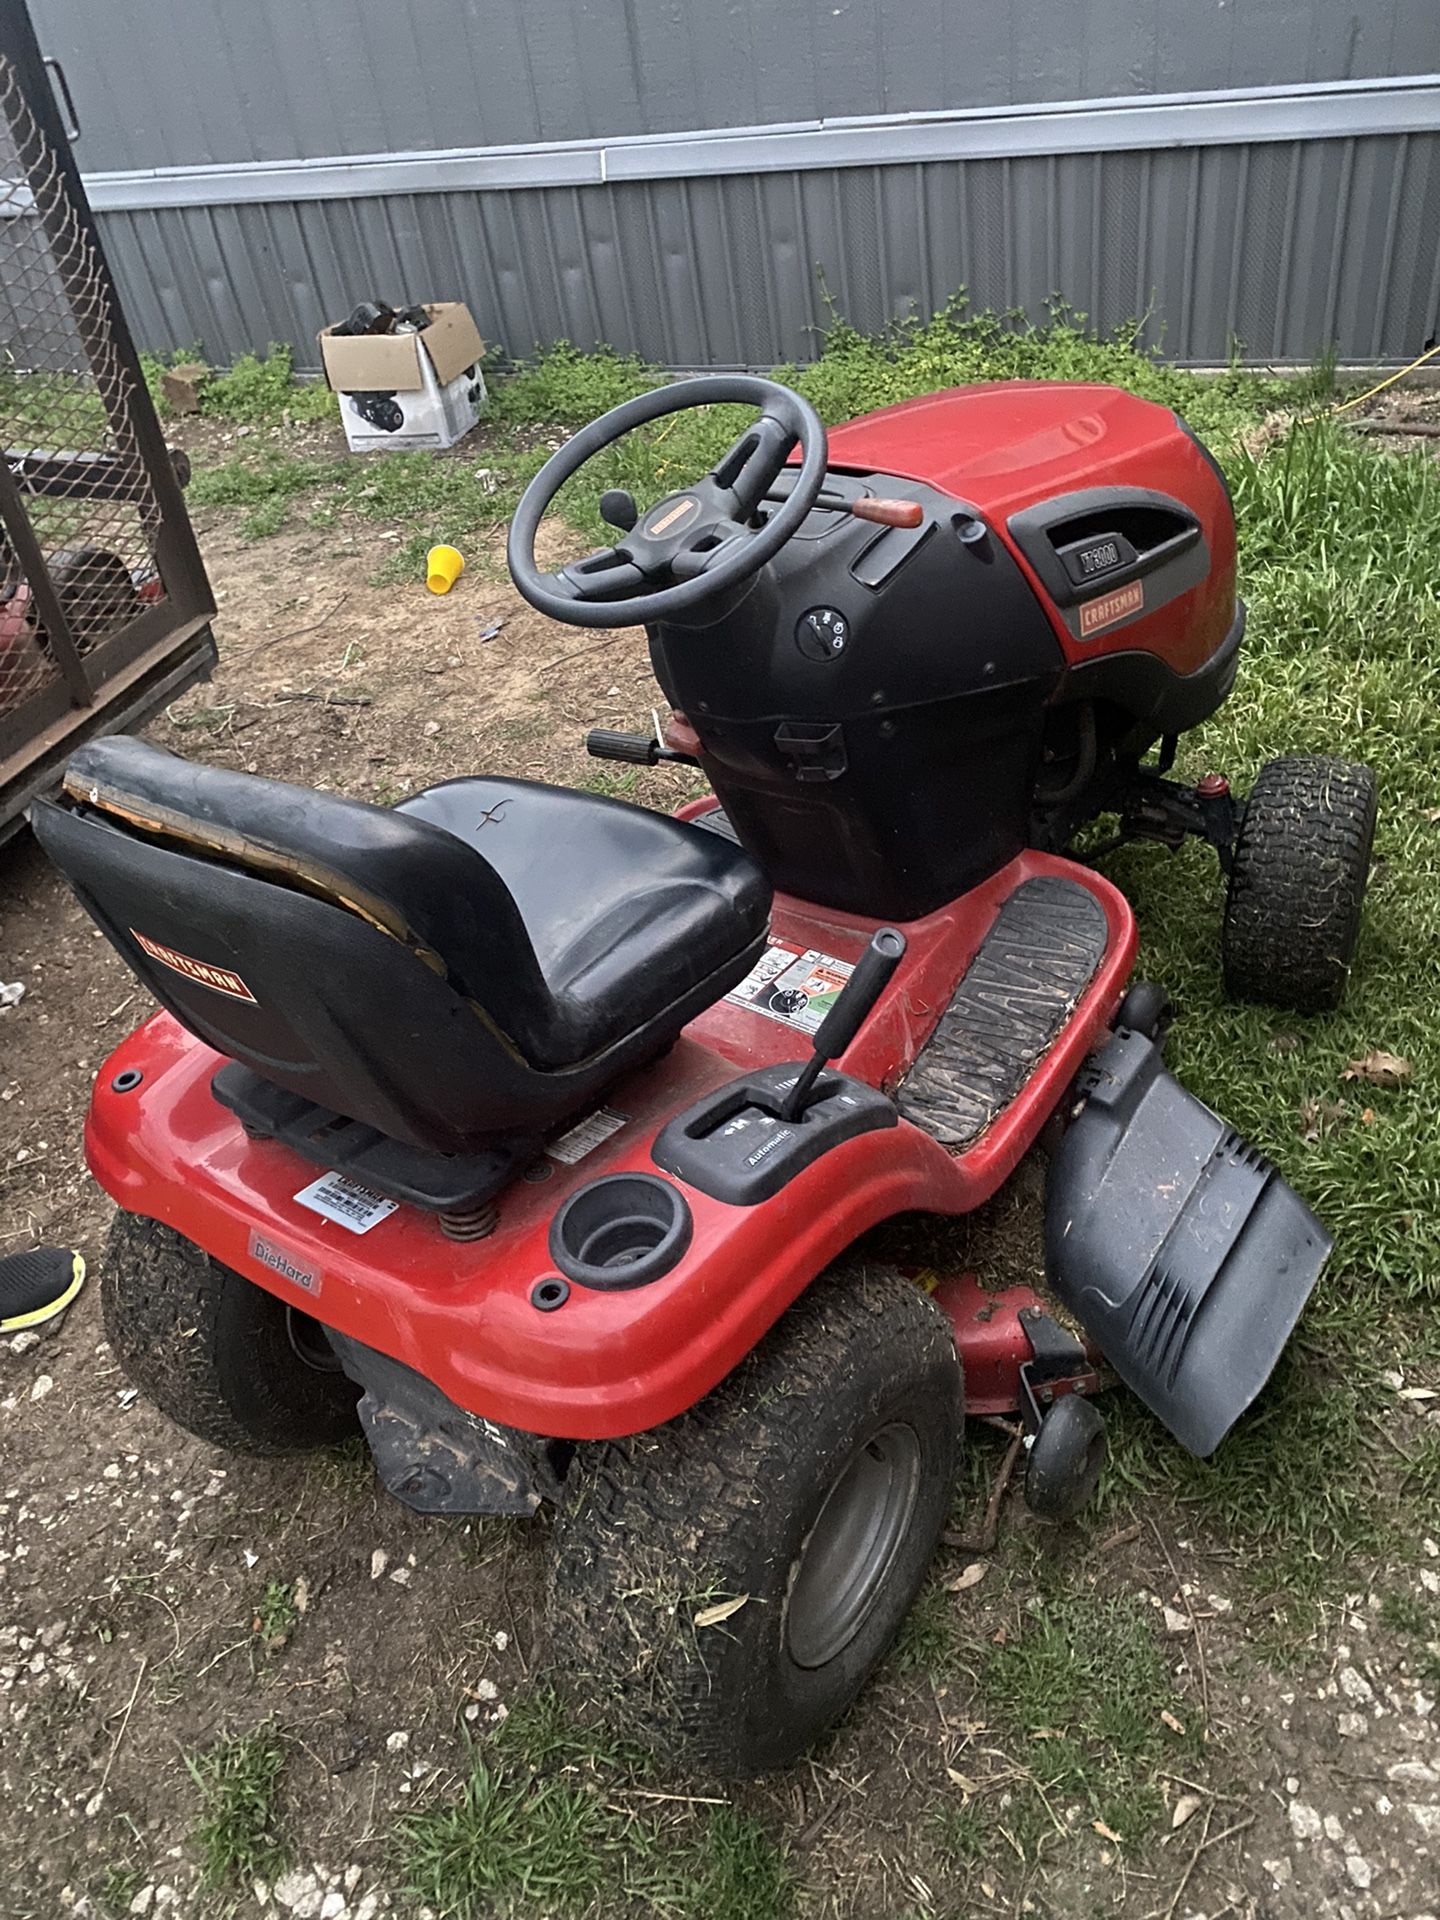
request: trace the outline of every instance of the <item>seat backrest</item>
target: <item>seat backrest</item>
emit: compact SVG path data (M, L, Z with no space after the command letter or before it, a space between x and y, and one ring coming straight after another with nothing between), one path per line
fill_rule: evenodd
M364 803L186 761L132 738L114 737L84 746L68 764L61 800L37 802L31 815L37 836L113 944L166 1008L209 1045L284 1088L390 1136L430 1151L461 1152L486 1135L549 1123L553 1101L543 1080L543 1038L553 1007L529 938L510 891L480 854L440 827Z

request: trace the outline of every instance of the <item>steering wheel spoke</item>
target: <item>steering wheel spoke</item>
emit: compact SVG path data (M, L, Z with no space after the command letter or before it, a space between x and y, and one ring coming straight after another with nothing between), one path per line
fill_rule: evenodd
M747 432L739 436L712 470L709 479L728 497L735 520L749 520L779 475L800 438L797 428L767 409Z
M670 575L677 581L687 581L701 578L717 569L738 552L751 536L748 529L732 522L706 528L674 556L669 565Z
M646 575L631 560L622 548L608 547L599 549L541 578L550 590L569 595L578 600L600 602L643 591L648 583Z

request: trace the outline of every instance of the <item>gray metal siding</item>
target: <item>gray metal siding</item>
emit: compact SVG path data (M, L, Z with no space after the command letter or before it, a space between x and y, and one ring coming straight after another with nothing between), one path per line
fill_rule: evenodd
M196 343L217 363L282 340L313 368L315 331L363 296L467 298L489 340L520 356L556 337L612 344L674 366L768 364L814 352L827 302L862 328L937 306L963 285L974 304L1042 314L1057 293L1104 328L1148 312L1148 334L1181 361L1221 362L1237 338L1254 357L1305 362L1333 345L1345 359L1409 359L1440 321L1440 0L1155 0L558 0L104 0L31 0L46 51L63 59L83 126L78 155L137 339L155 350Z
M1071 0L496 0L172 0L31 0L45 51L63 59L85 131L79 159L91 171L600 138L825 119L1419 73L1440 69L1440 4L1435 0Z
M1056 290L1105 328L1150 311L1149 335L1180 361L1223 362L1237 338L1255 358L1306 361L1334 342L1346 359L1411 357L1434 328L1440 299L1440 133L1339 140L871 167L511 192L395 195L372 199L111 212L100 226L137 337L155 347L196 342L217 362L275 339L295 343L300 364L314 366L314 330L363 293L467 299L487 339L523 356L539 341L613 342L671 366L766 364L812 353L827 315L822 284L845 317L867 329L914 310L926 313L963 285L975 305L1024 309L1038 319Z

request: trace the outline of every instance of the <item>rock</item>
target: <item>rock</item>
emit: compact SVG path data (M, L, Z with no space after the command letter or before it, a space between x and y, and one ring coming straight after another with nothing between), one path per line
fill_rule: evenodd
M1427 1837L1433 1839L1440 1839L1440 1806L1411 1802L1406 1804L1406 1809L1416 1824Z
M386 1744L387 1751L394 1753L405 1750L409 1746L410 1736L408 1731L398 1730L393 1732L387 1737Z
M53 1378L46 1374L40 1374L35 1380L31 1388L29 1398L32 1403L38 1402L45 1398L53 1389L55 1384Z
M379 1908L379 1895L372 1891L365 1894L359 1902L355 1910L355 1920L373 1920Z
M1319 1840L1322 1832L1321 1818L1314 1808L1298 1800L1292 1800L1288 1809L1288 1817L1292 1832L1298 1841Z
M1369 1863L1360 1855L1353 1854L1346 1857L1345 1868L1348 1876L1355 1887L1363 1891L1370 1887L1373 1876Z
M272 1891L275 1902L288 1909L296 1920L319 1920L325 1890L312 1869L290 1869L279 1877L274 1884Z
M1339 1713L1337 1720L1337 1731L1343 1738L1363 1738L1369 1730L1369 1724L1365 1716L1353 1711Z
M346 1905L343 1895L336 1890L325 1895L320 1908L319 1920L337 1920L345 1913Z
M16 1334L10 1342L10 1351L18 1357L23 1357L40 1344L40 1335L32 1330L25 1330Z
M131 1915L144 1917L149 1914L156 1890L153 1884L148 1884L139 1889L129 1904L127 1911Z
M1406 1760L1396 1763L1386 1769L1386 1776L1390 1781L1412 1786L1432 1787L1440 1783L1440 1774L1423 1762Z
M482 1678L476 1683L475 1692L480 1700L490 1702L497 1700L499 1696L499 1690L495 1682L487 1678Z
M1270 1877L1277 1888L1284 1887L1290 1883L1293 1871L1290 1860L1283 1858L1261 1862L1264 1870Z
M1344 1829L1337 1816L1330 1813L1323 1818L1323 1829L1327 1838L1337 1845L1344 1840Z
M1338 1678L1339 1687L1346 1697L1355 1702L1368 1704L1374 1702L1374 1693L1370 1684L1358 1670L1351 1665L1341 1669Z
M376 1548L372 1554L370 1564L370 1576L372 1580L378 1580L383 1574L388 1564L388 1553L382 1548Z
M362 1876L362 1868L357 1864L352 1864L343 1874L342 1883L346 1892L351 1893L355 1890Z

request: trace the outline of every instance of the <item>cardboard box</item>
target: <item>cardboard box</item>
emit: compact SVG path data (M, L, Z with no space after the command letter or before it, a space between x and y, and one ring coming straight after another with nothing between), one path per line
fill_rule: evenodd
M449 447L476 425L486 392L479 364L485 348L467 307L462 302L426 303L432 324L420 331L358 336L338 335L328 326L317 336L328 386L336 392L349 449L359 452Z

